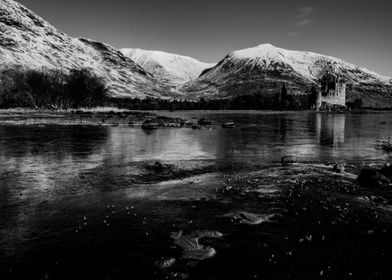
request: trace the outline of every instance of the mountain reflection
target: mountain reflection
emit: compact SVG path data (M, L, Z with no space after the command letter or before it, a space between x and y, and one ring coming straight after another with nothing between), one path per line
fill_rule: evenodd
M15 126L7 126L5 127L0 127L0 157L17 157L30 156L30 157L46 155L48 158L61 160L62 158L71 156L77 158L83 158L87 157L106 142L108 136L108 132L107 128L93 127L84 127L74 126L76 127L62 126L33 127L25 126L21 127Z

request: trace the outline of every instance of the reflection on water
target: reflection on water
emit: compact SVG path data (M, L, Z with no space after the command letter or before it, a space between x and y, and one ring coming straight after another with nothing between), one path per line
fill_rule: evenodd
M318 140L321 145L325 145L329 146L338 147L339 145L344 143L345 135L345 128L346 114L316 114L316 125Z
M242 113L233 114L208 113L208 117L219 123L231 120L237 123L238 127L234 129L223 129L218 126L212 129L193 130L185 128L179 129L160 129L147 133L138 128L116 127L0 127L0 238L0 248L6 244L13 249L16 241L26 238L39 226L36 214L47 217L60 214L62 210L72 206L85 207L102 203L112 190L132 188L133 177L140 172L140 165L147 161L159 160L179 166L201 160L209 162L217 161L234 165L238 162L248 162L254 164L267 164L278 161L285 155L294 155L301 160L312 160L322 162L341 160L361 162L366 161L384 161L390 159L389 154L375 148L375 140L388 138L392 133L392 114L344 115L304 113L286 114L270 114ZM175 112L174 115L190 119L205 116L203 112ZM54 203L57 208L43 211L45 203Z
M193 130L189 129L160 129L147 133L138 128L116 127L0 127L0 171L1 185L23 190L22 194L32 193L36 190L48 190L73 194L74 188L72 184L81 184L79 175L89 172L97 178L95 186L83 181L83 189L103 188L99 185L105 183L107 190L109 180L114 182L111 187L116 188L116 178L128 179L138 173L135 163L159 160L175 164L181 164L185 161L204 160L234 163L238 161L267 164L278 161L283 155L295 154L299 159L326 162L344 159L348 161L384 161L388 159L389 154L375 148L375 140L388 138L392 133L391 123L384 122L391 119L391 114L356 115L299 113L293 114L218 114L214 113L207 116L219 123L229 120L235 121L239 126L234 129L223 129L218 126L212 129ZM186 118L201 117L201 112L174 113ZM3 193L0 203L3 204L6 197ZM1 187L0 192L4 192L7 188Z

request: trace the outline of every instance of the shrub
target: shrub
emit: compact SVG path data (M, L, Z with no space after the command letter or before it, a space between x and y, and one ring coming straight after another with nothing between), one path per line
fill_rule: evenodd
M0 108L21 107L27 107L37 109L61 109L85 107L90 107L102 105L108 93L102 80L85 70L72 70L68 73L56 70L33 70L9 69L0 72Z
M105 99L107 92L105 85L102 80L97 77L90 72L83 70L72 70L69 75L67 80L66 89L71 105L69 106L73 108L86 107L92 107L102 105Z

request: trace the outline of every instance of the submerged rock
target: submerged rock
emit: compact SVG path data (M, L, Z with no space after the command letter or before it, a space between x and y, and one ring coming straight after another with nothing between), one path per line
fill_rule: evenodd
M203 247L193 250L184 250L183 254L183 258L185 259L202 260L210 258L212 258L216 253L215 249L211 247Z
M192 129L201 129L201 126L199 125L194 124L193 126L192 124Z
M194 123L190 121L185 121L184 124L185 128L186 127L192 128L194 125Z
M168 174L171 172L172 172L172 166L170 165L165 164L158 161L157 160L154 164L150 164L146 165L146 169L151 171L157 174L163 174L161 173Z
M297 162L295 157L293 156L285 156L281 158L282 167L283 166L289 166Z
M213 123L213 121L207 118L202 118L198 120L198 124L204 126L208 125L212 125Z
M188 235L184 235L182 230L171 234L171 238L174 240L175 244L182 248L183 252L182 257L185 259L202 260L207 259L212 257L216 254L216 250L214 248L200 244L199 241L202 238L219 238L223 236L220 232L214 231L196 231Z
M383 175L387 177L391 180L392 180L392 164L391 166L388 162L388 164L384 165L381 169L380 171Z
M357 179L358 182L360 186L371 188L385 188L389 187L391 182L389 178L385 176L379 171L378 170L369 168L370 169L363 169Z
M380 148L385 151L389 152L392 151L392 143L389 141L383 141L382 143L378 145L379 147Z
M174 258L165 258L167 259L163 259L160 261L156 262L156 264L159 268L164 269L166 269L174 265L176 261L176 259Z
M221 125L223 129L224 128L235 128L236 126L234 122L228 122L224 123Z
M151 120L147 120L143 122L141 128L147 130L151 130L159 128L159 123L157 122L155 122Z
M344 162L338 162L340 163L336 163L333 167L333 171L339 173L341 173L345 171L345 169L346 163Z
M261 214L249 213L244 211L240 211L242 212L233 213L226 215L226 217L230 217L242 224L257 225L266 222L271 222L271 221L275 216L276 218L276 214Z
M157 161L158 162L155 162L152 168L156 173L158 173L162 172L164 168L163 164Z
M199 237L197 238L219 238L223 237L223 235L222 233L217 231L203 230L198 230L193 233Z

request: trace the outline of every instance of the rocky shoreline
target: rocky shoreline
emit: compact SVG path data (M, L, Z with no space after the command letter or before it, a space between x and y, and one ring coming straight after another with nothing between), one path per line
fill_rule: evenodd
M134 111L117 109L100 111L101 110L78 110L60 111L38 110L26 110L11 109L7 110L0 110L0 126L42 126L49 125L72 126L104 126L113 127L117 126L142 127L144 122L149 122L153 123L153 128L163 128L167 127L176 128L176 127L201 128L199 124L177 117L172 117L172 113L168 111ZM310 111L257 111L253 110L247 111L223 111L227 115L246 112L248 114L264 114L268 115L273 114L304 113ZM366 114L370 113L375 114L385 112L383 111L363 110L365 111L341 112L341 114ZM316 112L320 114L336 114L336 112ZM216 112L207 110L202 112Z
M80 279L105 277L109 279L122 279L130 275L135 279L321 279L386 279L391 276L389 261L392 255L392 196L383 176L379 175L377 169L363 180L357 180L363 166L345 164L345 168L339 168L332 164L300 163L286 158L283 163L265 167L255 166L236 168L224 166L218 169L211 167L205 169L181 171L163 163L155 163L144 167L146 175L139 178L131 187L111 192L104 201L95 201L95 194L87 194L92 205L82 205L83 198L73 198L73 202L60 211L59 217L42 217L40 223L47 224L44 235L17 245L27 251L21 255L16 253L1 265L3 275L15 279L23 279L28 271L34 278ZM41 206L43 212L53 206L48 202ZM384 185L368 184L381 179Z
M152 121L156 123L158 127L180 127L184 125L185 121L179 118L174 118L162 116L149 112L131 111L126 110L114 111L85 111L81 110L65 111L20 111L7 110L3 111L0 111L0 125L14 125L18 126L29 125L66 125L70 126L77 125L104 126L118 126L141 127L144 121Z

